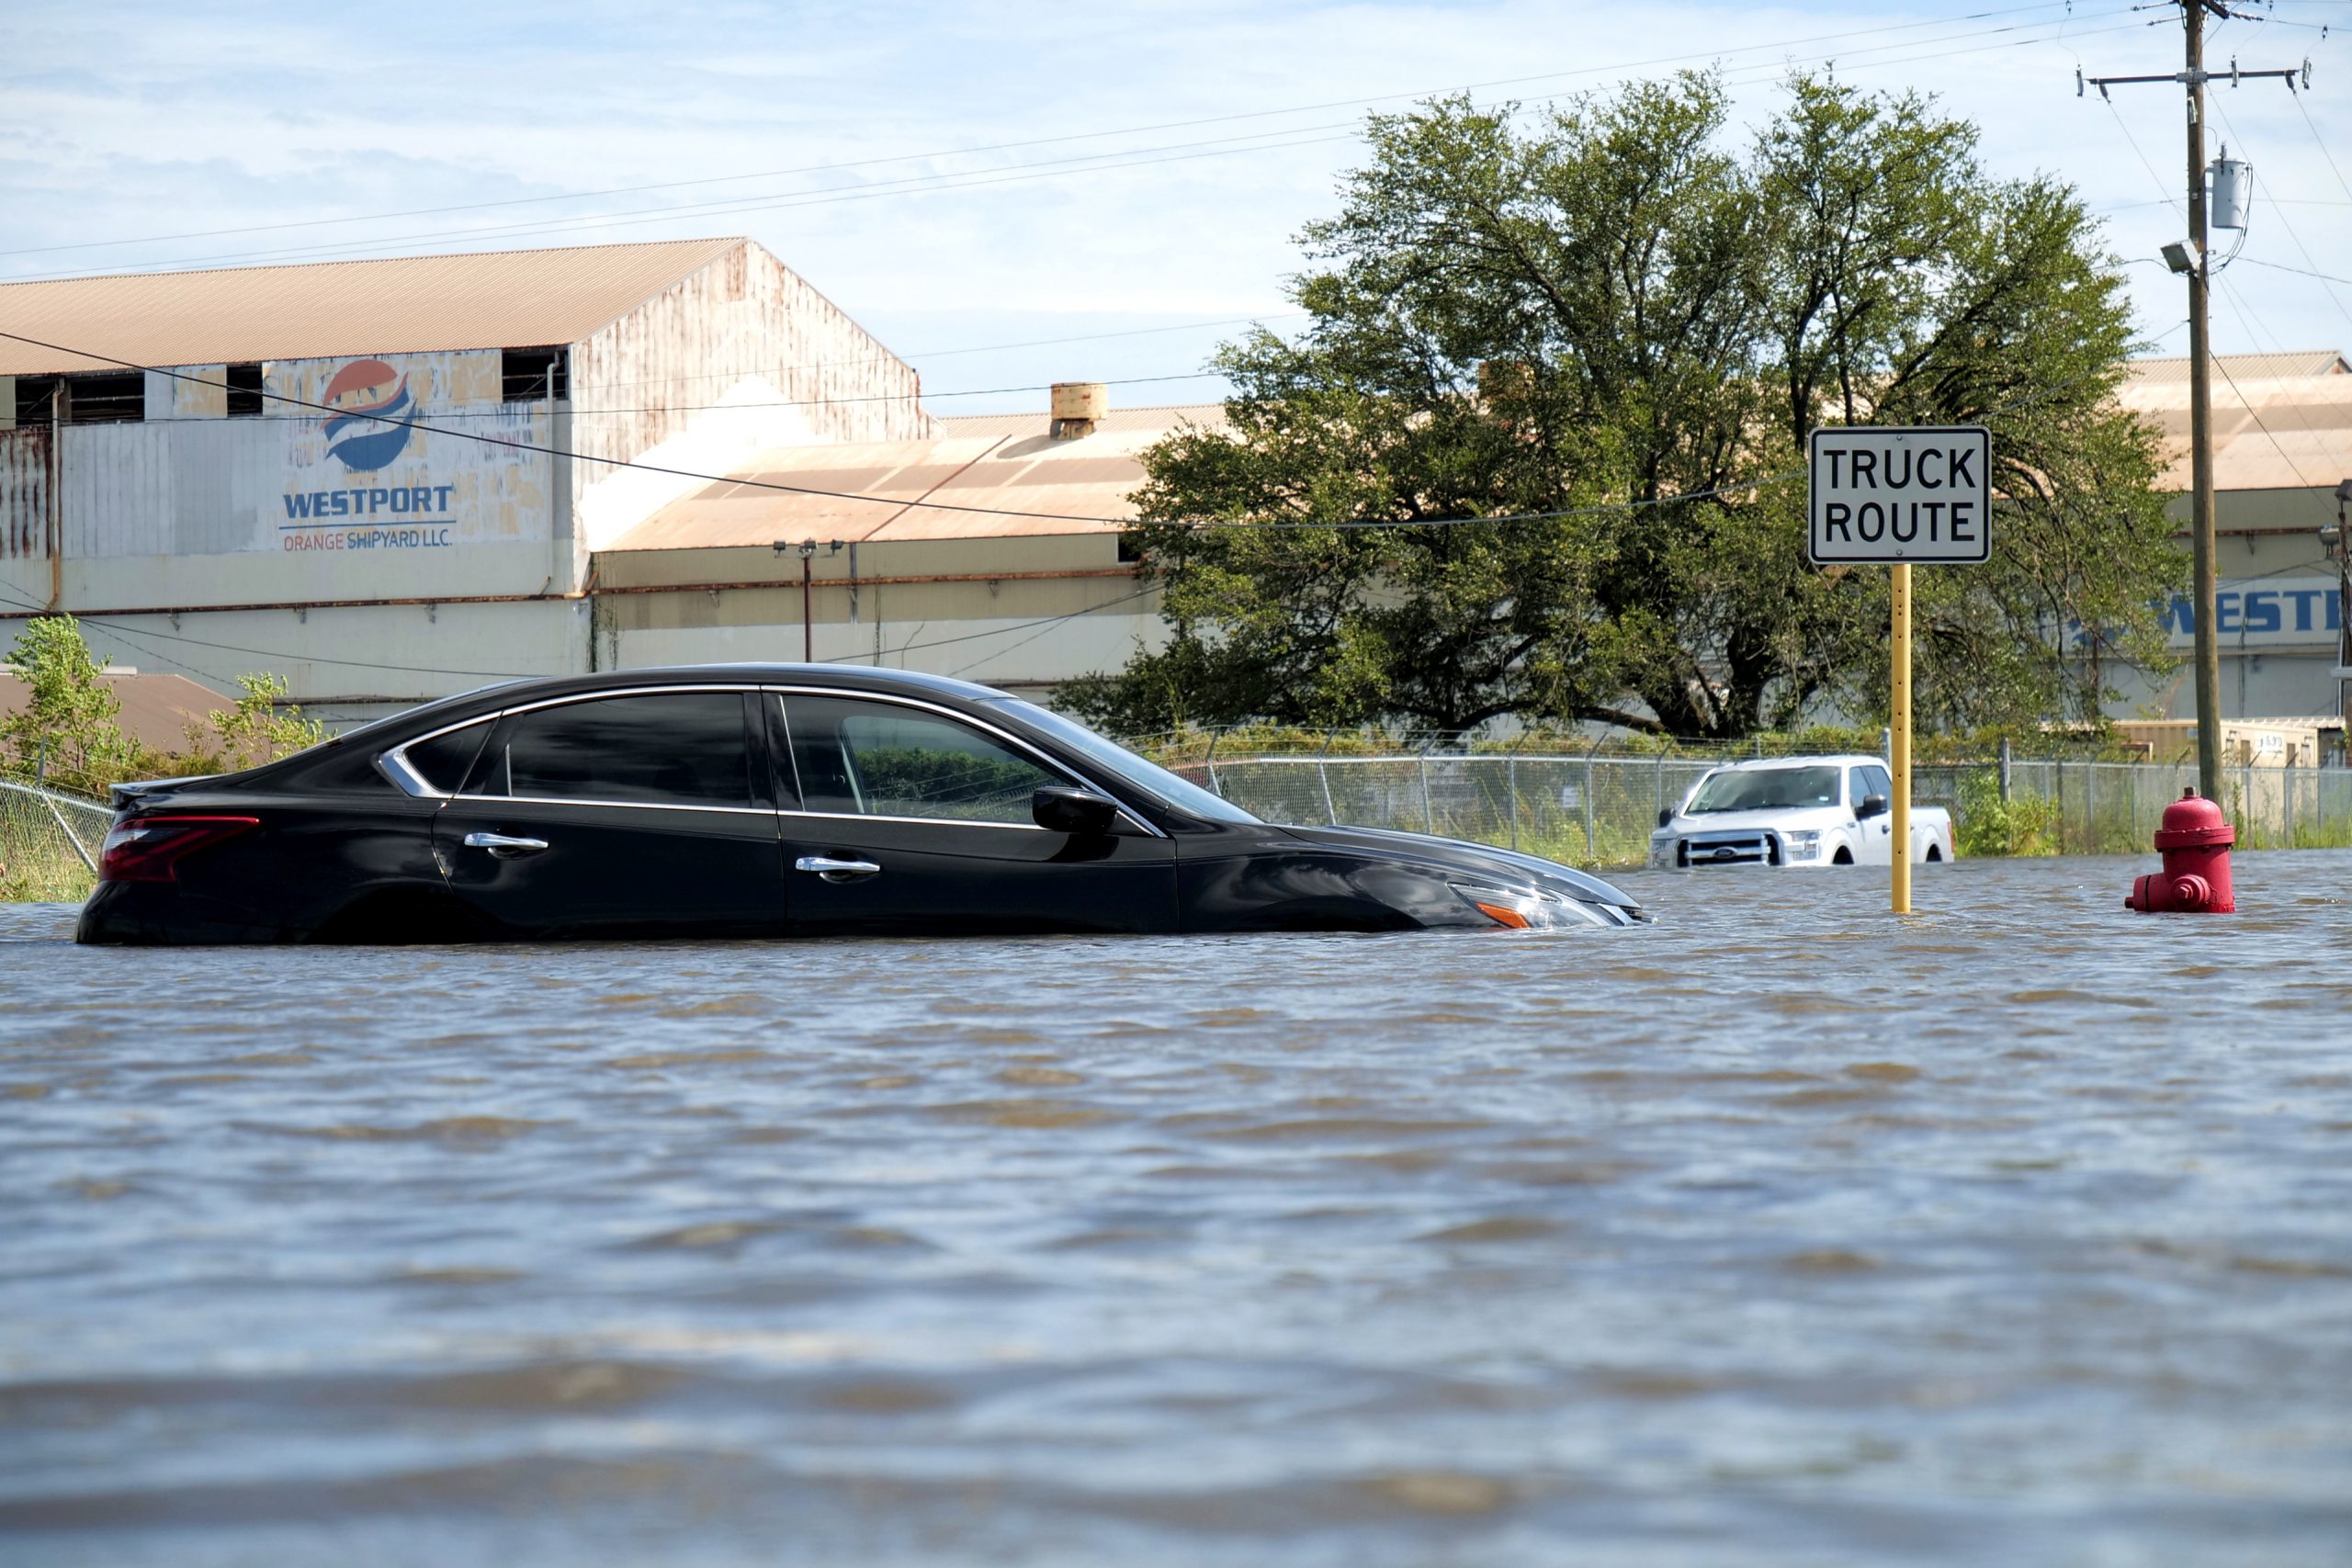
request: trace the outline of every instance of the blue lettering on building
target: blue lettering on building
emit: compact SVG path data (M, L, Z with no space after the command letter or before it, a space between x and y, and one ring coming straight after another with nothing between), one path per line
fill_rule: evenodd
M283 532L335 525L321 519L373 516L383 513L412 517L447 513L456 485L417 485L400 487L375 487L287 493L283 498L288 523L280 526Z

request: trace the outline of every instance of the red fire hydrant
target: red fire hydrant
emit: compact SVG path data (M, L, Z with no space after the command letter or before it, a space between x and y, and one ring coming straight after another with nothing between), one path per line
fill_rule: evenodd
M2164 861L2162 873L2137 877L2125 907L2143 912L2234 912L2229 851L2235 834L2217 804L2186 789L2182 799L2167 807L2154 841Z

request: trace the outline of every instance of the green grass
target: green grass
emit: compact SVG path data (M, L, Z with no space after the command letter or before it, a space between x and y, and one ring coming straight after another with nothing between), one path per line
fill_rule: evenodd
M95 877L63 837L54 820L34 801L12 795L0 807L0 901L78 902L87 897L95 886Z

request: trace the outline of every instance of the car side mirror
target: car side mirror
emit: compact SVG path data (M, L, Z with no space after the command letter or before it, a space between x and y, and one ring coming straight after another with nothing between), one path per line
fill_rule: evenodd
M1885 814L1890 810L1890 803L1886 796L1880 795L1865 795L1854 811L1858 820L1868 819Z
M1660 807L1657 816L1657 827L1664 828L1668 826L1672 820L1675 814L1674 807Z
M1080 836L1098 837L1110 833L1120 813L1117 803L1103 795L1075 786L1049 785L1037 788L1032 797L1033 818L1038 826L1054 831Z

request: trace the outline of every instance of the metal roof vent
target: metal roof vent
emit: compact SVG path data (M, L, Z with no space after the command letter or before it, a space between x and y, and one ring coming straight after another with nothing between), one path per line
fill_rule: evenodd
M1054 440L1073 440L1092 434L1102 420L1107 416L1107 384L1091 381L1056 383L1051 386L1049 435Z

